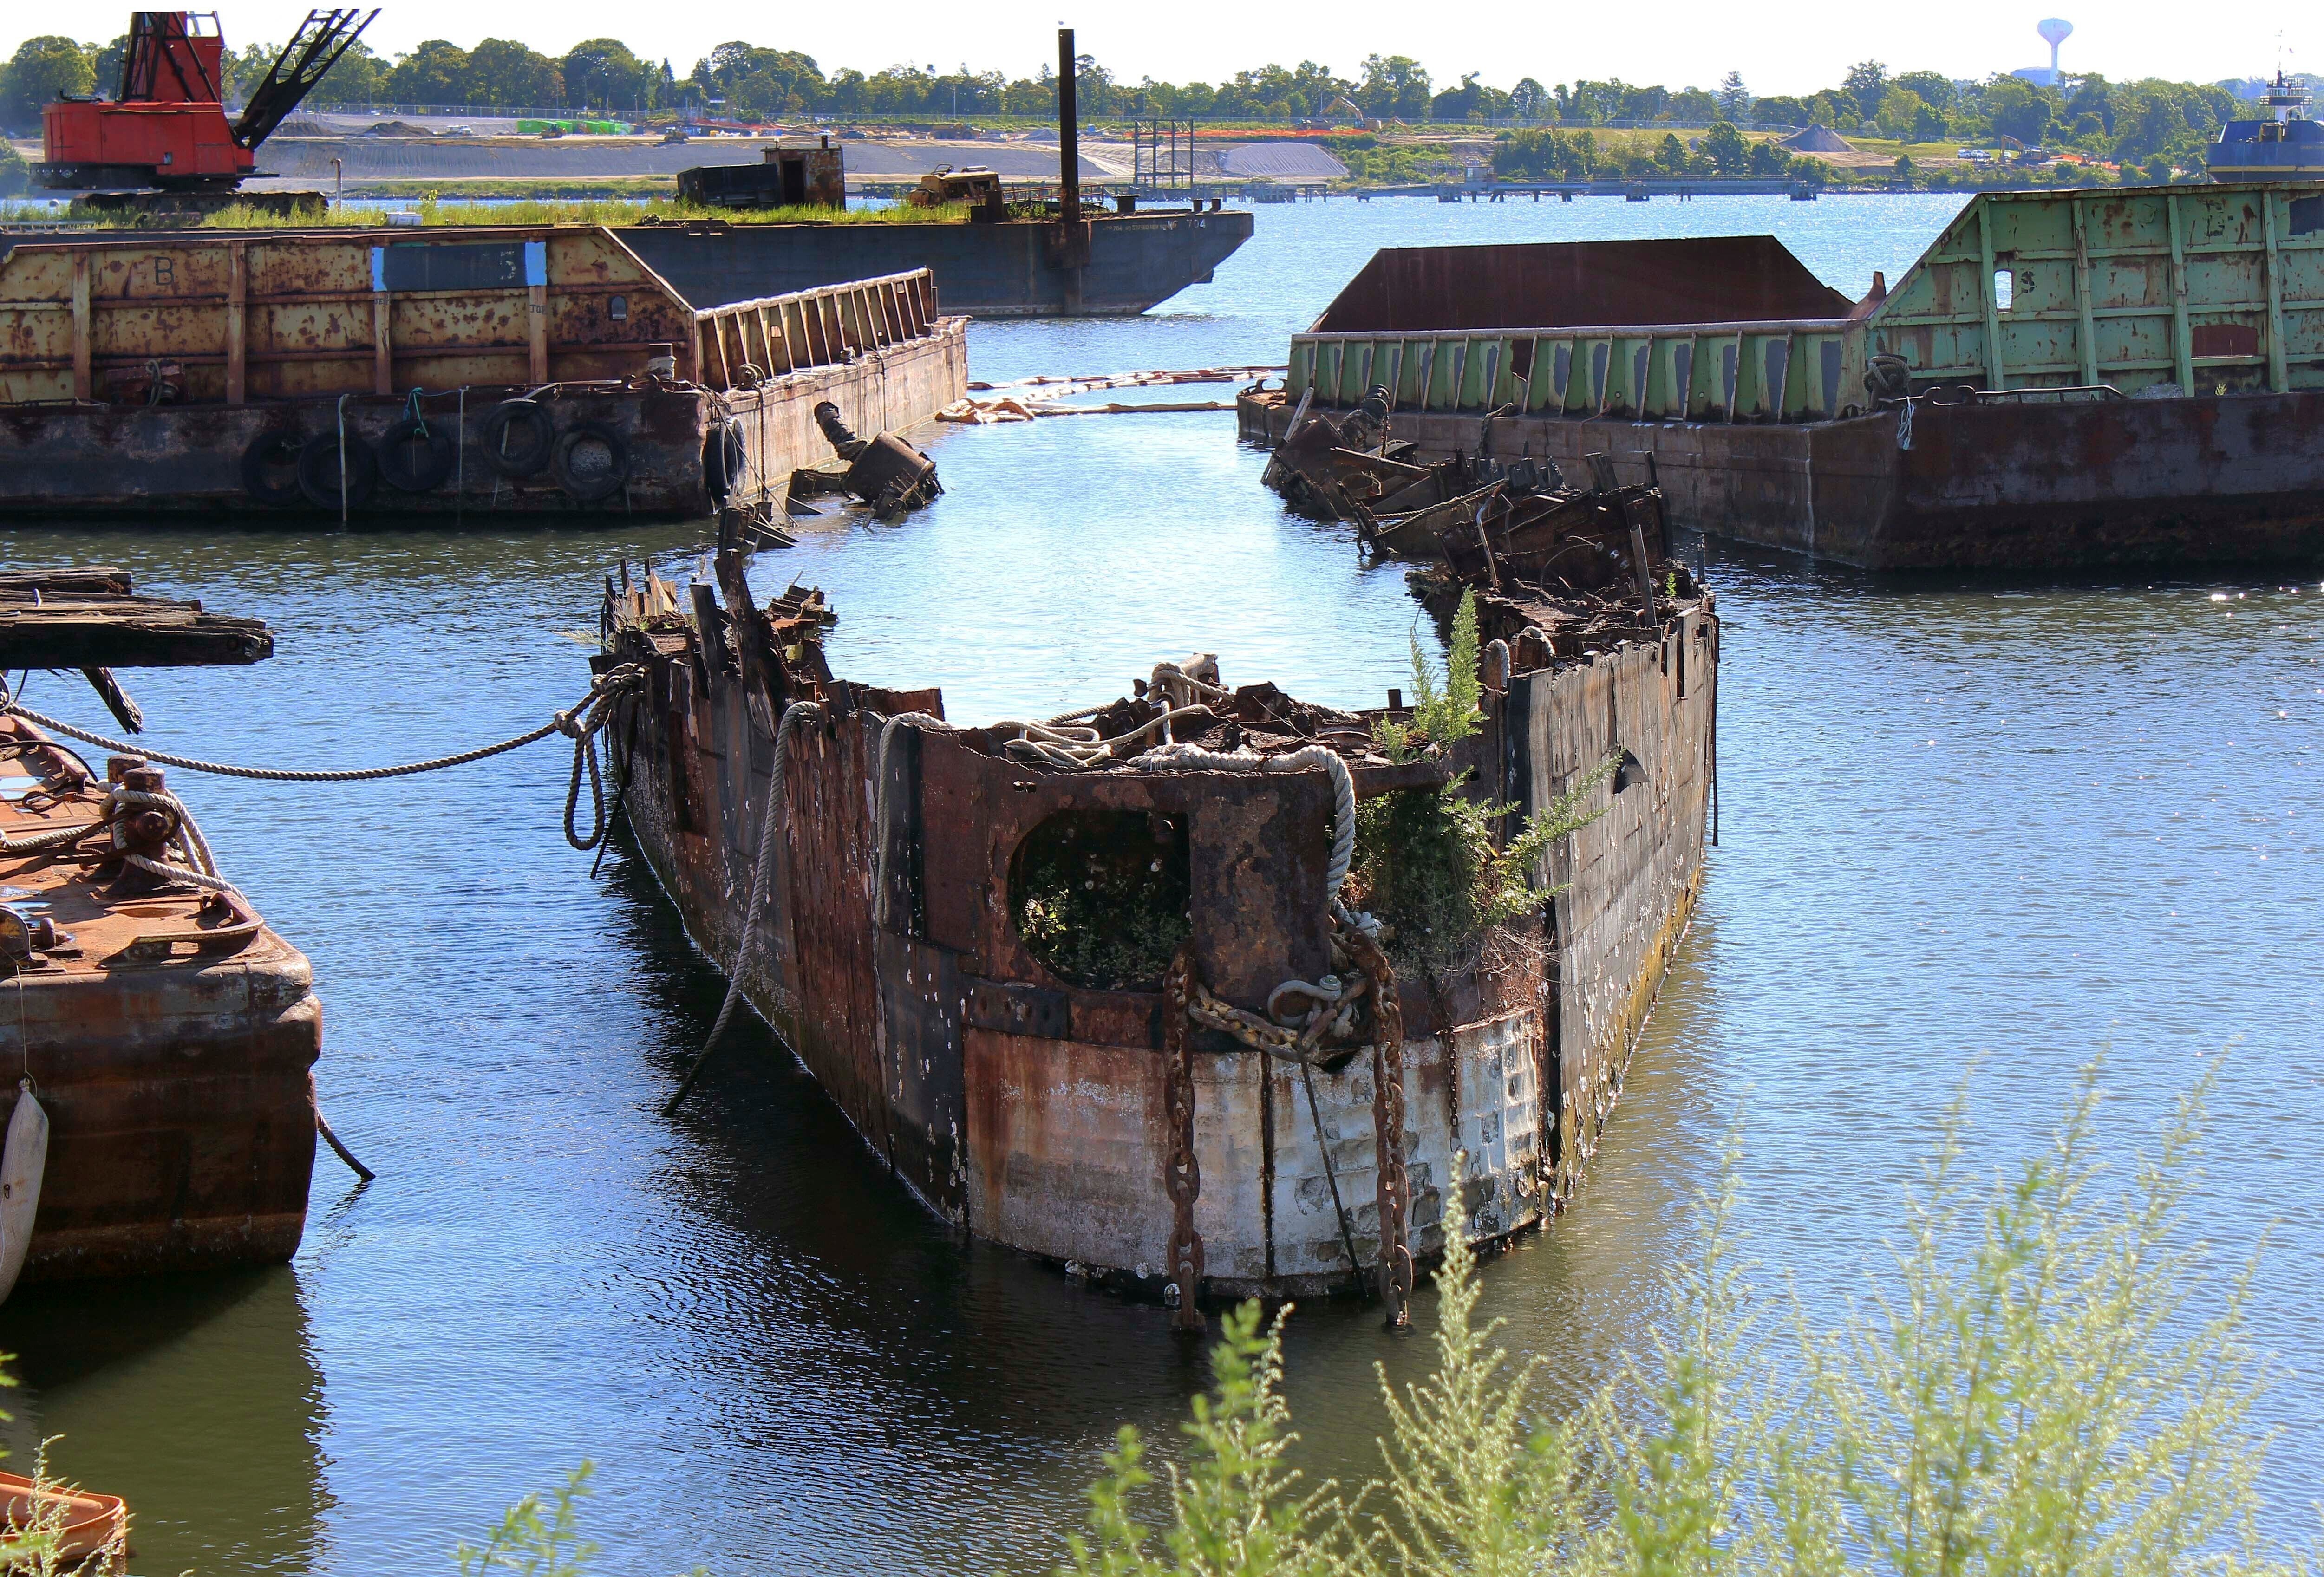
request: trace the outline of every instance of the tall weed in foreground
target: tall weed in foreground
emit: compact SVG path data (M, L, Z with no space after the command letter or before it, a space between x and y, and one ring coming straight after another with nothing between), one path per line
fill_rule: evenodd
M1287 1459L1296 1438L1281 1391L1283 1312L1266 1328L1255 1303L1230 1312L1212 1362L1215 1390L1195 1400L1182 1457L1156 1476L1138 1432L1125 1426L1091 1491L1088 1533L1068 1538L1067 1577L2142 1577L2313 1573L2312 1561L2264 1550L2254 1528L2268 1438L2253 1416L2265 1380L2244 1330L2250 1270L2210 1297L2202 1246L2188 1240L2188 1206L2214 1070L2187 1094L2116 1193L2092 1150L2099 1098L2096 1067L2087 1071L2050 1148L1981 1185L1968 1181L1965 1107L1958 1103L1910 1199L1903 1240L1845 1320L1820 1330L1796 1306L1775 1321L1733 1253L1734 1148L1721 1185L1696 1201L1701 1250L1667 1277L1669 1312L1587 1403L1545 1427L1531 1423L1539 1360L1515 1361L1499 1342L1505 1323L1479 1321L1480 1286L1467 1246L1449 1244L1441 1271L1433 1372L1399 1391L1379 1372L1386 1417L1381 1474L1355 1491L1305 1482ZM570 1533L568 1493L551 1522L512 1516L497 1547L547 1554L547 1564L462 1561L465 1573L504 1569L568 1577L590 1552Z

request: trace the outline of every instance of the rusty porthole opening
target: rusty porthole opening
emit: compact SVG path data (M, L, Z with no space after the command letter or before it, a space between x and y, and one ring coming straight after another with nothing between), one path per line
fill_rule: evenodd
M1154 813L1093 809L1061 811L1045 819L1027 835L1012 856L1010 875L1010 915L1029 953L1060 981L1091 990L1157 990L1172 956L1189 935L1189 848L1185 817Z

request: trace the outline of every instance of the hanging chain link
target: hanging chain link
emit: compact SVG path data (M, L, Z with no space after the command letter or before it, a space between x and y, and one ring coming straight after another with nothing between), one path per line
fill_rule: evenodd
M1392 1330L1407 1327L1415 1270L1408 1240L1409 1180L1405 1150L1405 1100L1403 1085L1403 1031L1401 1010L1391 964L1374 939L1352 927L1344 936L1345 944L1372 983L1374 999L1373 1074L1379 1207L1381 1236L1380 1293L1387 1308L1387 1323Z
M1171 1323L1176 1330L1201 1332L1207 1328L1197 1297L1204 1272L1204 1247L1194 1223L1194 1207L1200 1192L1199 1164L1194 1145L1194 1093L1189 1008L1194 966L1190 945L1176 953L1167 975L1164 1022L1166 1093L1170 1126L1170 1150L1163 1180L1173 1208L1173 1228L1168 1248L1167 1274L1178 1292Z

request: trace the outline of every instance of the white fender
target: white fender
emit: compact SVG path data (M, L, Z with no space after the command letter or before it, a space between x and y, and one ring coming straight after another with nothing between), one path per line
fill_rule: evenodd
M26 1259L37 1213L50 1137L50 1120L26 1081L21 1085L0 1157L0 1303L4 1303L11 1294Z

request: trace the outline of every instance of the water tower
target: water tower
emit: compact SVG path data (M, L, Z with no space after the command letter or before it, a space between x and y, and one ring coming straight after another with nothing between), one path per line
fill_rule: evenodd
M2073 32L2072 23L2062 19L2052 18L2041 21L2037 25L2037 32L2051 47L2051 84L2055 85L2061 81L2059 64L2059 47Z

